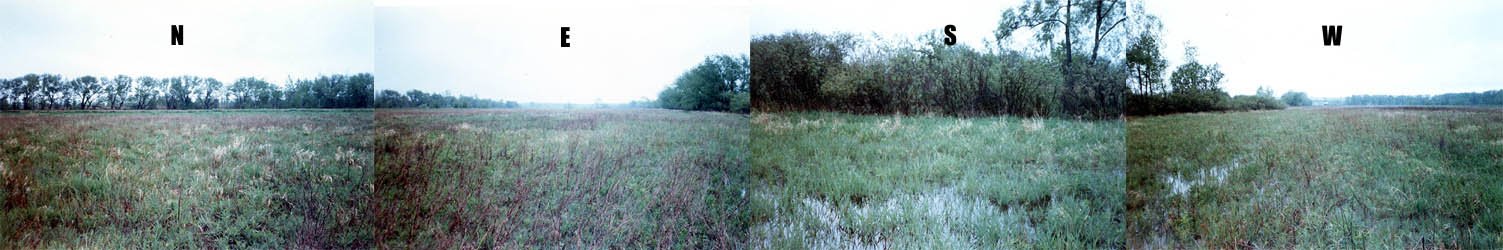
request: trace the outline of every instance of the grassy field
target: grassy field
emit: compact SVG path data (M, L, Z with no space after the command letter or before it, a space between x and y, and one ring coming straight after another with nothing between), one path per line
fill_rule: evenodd
M380 200L375 204L376 237L382 246L419 249L522 248L737 248L744 245L746 222L744 205L748 134L745 115L659 110L377 110L376 192Z
M0 113L0 197L4 197L0 213L0 248L90 248L113 249L235 248L360 248L372 240L365 205L369 196L372 159L371 110L317 111L262 110L258 111L66 112Z
M1161 249L1169 245L1200 248L1320 248L1353 249L1447 248L1492 249L1503 247L1503 109L1343 108L1326 108L1254 112L1188 114L1132 119L1128 124L1128 226L1130 246Z
M852 115L833 113L758 113L752 117L752 161L748 210L752 223L749 234L751 248L791 249L824 248L919 249L977 249L1022 248L1067 249L1124 247L1123 225L1124 131L1122 122L1000 117L982 118Z

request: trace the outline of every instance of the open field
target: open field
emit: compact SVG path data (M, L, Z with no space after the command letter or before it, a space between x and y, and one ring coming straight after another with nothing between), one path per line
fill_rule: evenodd
M522 248L736 248L743 245L746 225L744 212L748 127L745 115L661 110L388 110L377 110L377 159L375 220L377 240L385 247L430 249L487 248L515 249Z
M1503 112L1497 109L1398 108L1320 108L1252 112L1187 114L1132 119L1128 124L1128 238L1132 247L1163 248L1167 245L1198 248L1301 248L1374 249L1431 248L1495 249L1503 246Z
M365 205L371 190L371 110L312 111L245 110L228 112L208 111L51 112L0 113L0 197L4 197L0 219L0 248L76 248L127 249L226 248L356 248L368 246L371 238Z
M923 116L852 115L833 113L758 113L752 117L752 165L749 184L750 247L777 249L832 248L907 249L977 249L1022 248L1067 249L1123 247L1123 123L1114 121L1083 121L1012 117L966 118Z

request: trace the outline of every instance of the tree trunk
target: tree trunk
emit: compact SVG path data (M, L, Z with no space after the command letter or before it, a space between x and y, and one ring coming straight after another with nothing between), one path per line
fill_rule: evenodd
M1104 18L1102 15L1102 10L1103 4L1102 0L1096 0L1095 16L1093 34L1093 45L1090 64L1093 65L1097 59L1097 54L1101 40L1101 36L1102 20Z

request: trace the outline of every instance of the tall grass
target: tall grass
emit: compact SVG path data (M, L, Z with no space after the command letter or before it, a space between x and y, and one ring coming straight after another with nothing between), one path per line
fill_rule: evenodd
M835 113L756 113L752 120L751 198L747 206L753 224L749 235L754 248L790 249L815 248L897 248L982 249L1032 247L1049 248L1123 248L1123 142L1123 123L1112 121L1083 121L1052 119L1023 119L1011 117L969 118L914 116L851 115Z
M376 237L383 247L452 249L459 248L735 248L742 246L746 225L743 212L748 134L744 115L660 110L377 110L377 200L375 204Z
M230 112L184 111L158 112L56 112L0 114L0 196L5 197L0 212L0 248L94 248L117 249L212 248L358 248L370 246L369 217L364 215L370 190L371 152L371 110L323 111L234 111Z
M1256 112L1189 114L1136 119L1128 123L1128 222L1130 246L1161 249L1167 245L1216 248L1341 248L1345 249L1446 248L1485 249L1503 247L1503 185L1503 129L1503 114L1494 109L1380 109L1336 108Z

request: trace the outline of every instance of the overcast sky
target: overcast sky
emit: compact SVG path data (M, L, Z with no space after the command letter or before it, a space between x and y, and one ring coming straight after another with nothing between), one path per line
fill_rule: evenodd
M560 5L533 1L531 5L457 2L440 3L397 1L378 1L376 13L376 69L379 73L377 88L404 91L409 89L525 102L568 103L619 103L646 98L656 99L657 95L683 73L715 54L748 55L749 38L746 1L696 1L644 3L603 3ZM560 46L560 27L571 27L568 49Z
M1019 5L1023 1L1015 0L980 1L931 0L927 1L893 0L858 1L854 0L828 1L787 0L755 0L751 8L751 33L757 35L780 34L789 31L816 32L825 33L843 32L866 36L874 34L887 38L912 39L932 31L941 30L947 25L956 25L955 33L958 41L978 50L986 50L985 40L992 37L1003 10Z
M1433 94L1503 89L1503 34L1503 1L1471 0L1457 1L1244 1L1157 0L1147 2L1148 11L1161 17L1165 26L1164 42L1169 47L1163 52L1175 67L1184 59L1183 42L1189 41L1198 48L1201 63L1220 63L1226 76L1223 86L1231 94L1252 94L1259 85L1271 86L1279 93L1292 89L1305 91L1316 97L1338 97L1360 94ZM1323 47L1320 25L1343 25L1342 45L1338 47Z
M208 3L196 1L0 1L0 77L15 77L30 73L54 73L69 78L85 75L118 75L163 77L185 75L213 77L227 83L242 77L259 77L281 85L288 77L309 78L324 74L348 74L373 71L373 37L371 1L215 1ZM184 46L170 46L171 25L184 25Z

